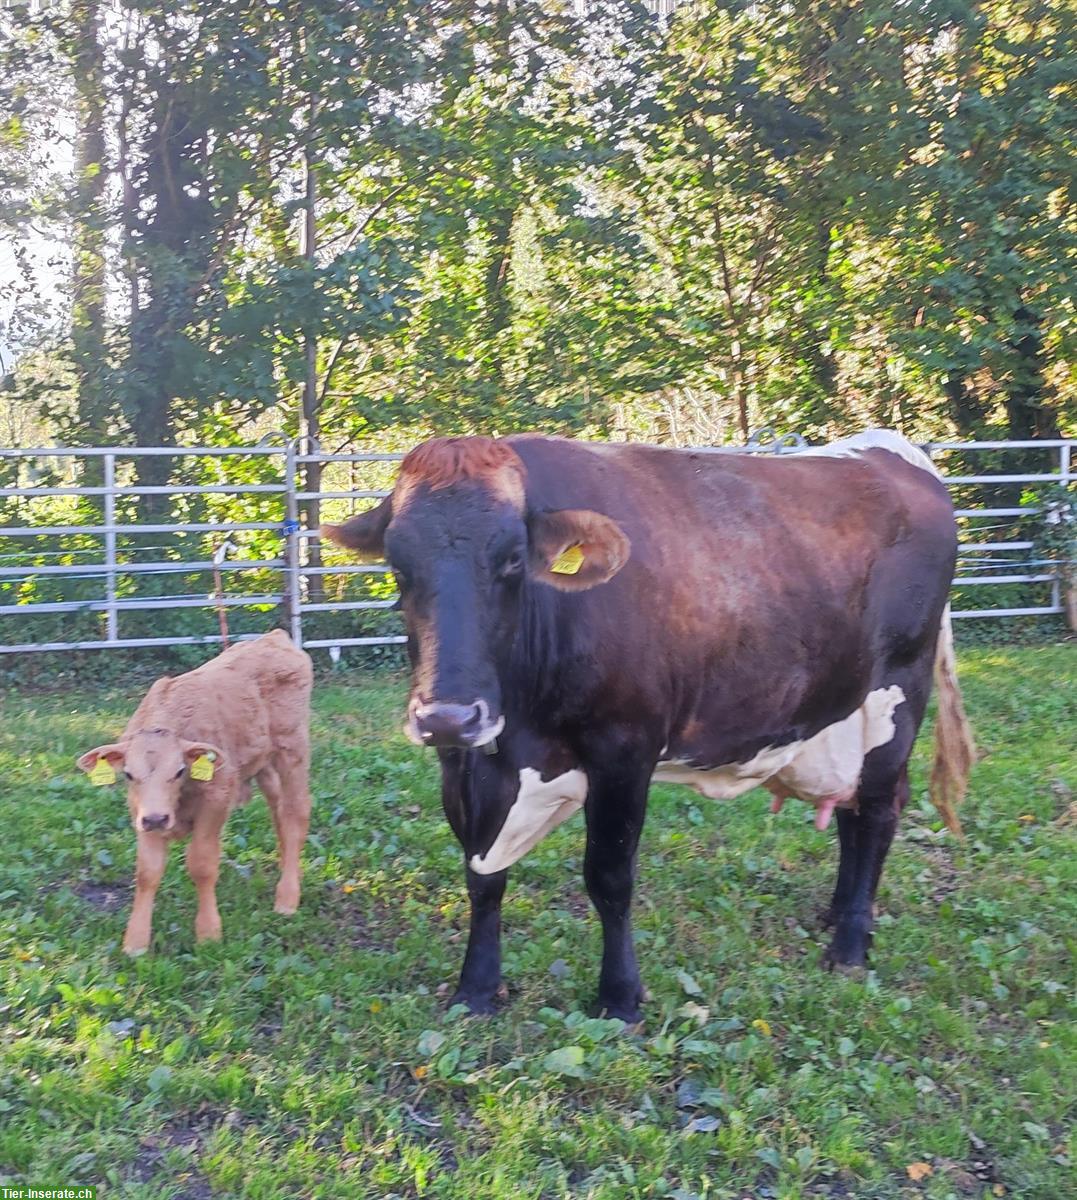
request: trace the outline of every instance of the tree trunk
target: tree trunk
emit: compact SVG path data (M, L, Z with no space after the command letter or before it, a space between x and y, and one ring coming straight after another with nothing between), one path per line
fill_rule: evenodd
M133 314L125 407L136 446L172 446L176 444L175 399L184 384L177 376L176 353L192 315L199 282L209 265L215 230L215 214L209 197L205 171L205 135L180 89L167 83L167 66L163 66L158 102L148 126L144 189L138 199L140 210L151 214L138 227L143 304ZM135 475L140 486L165 486L171 477L174 459L169 456L139 456ZM168 495L143 497L142 511L151 518L168 510Z
M103 379L105 367L105 296L106 286L104 194L107 180L105 134L104 56L100 41L99 0L73 0L70 11L76 130L74 169L75 191L71 292L72 296L71 347L75 378L78 435L88 444L102 444L109 436L109 406ZM100 464L88 459L85 482L100 485ZM96 471L97 479L88 478Z
M1043 318L1022 306L1013 314L1022 330L1010 343L1014 359L1007 386L1006 406L1009 438L1015 440L1038 438L1051 439L1060 437L1057 413L1047 402L1049 387L1045 379L1045 357L1041 328Z
M317 376L318 337L314 328L308 328L304 336L305 372L301 400L300 427L300 444L310 454L320 449L320 401ZM316 167L312 143L317 116L317 100L312 96L309 111L308 143L304 150L304 199L301 255L308 266L312 279L316 264L317 240L316 207L317 196ZM305 492L317 492L321 490L323 469L320 462L304 463L303 479ZM305 502L307 529L318 529L321 523L321 501L315 497ZM307 538L306 544L309 567L317 569L323 565L320 541L316 538ZM308 594L313 603L324 600L324 578L319 573L309 577L307 583Z

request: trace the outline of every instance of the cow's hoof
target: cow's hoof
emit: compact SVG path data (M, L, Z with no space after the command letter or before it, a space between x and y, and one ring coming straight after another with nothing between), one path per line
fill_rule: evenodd
M832 946L824 952L822 963L825 970L854 979L863 979L867 972L867 955L863 954L856 959L839 957Z
M479 996L458 991L448 1001L448 1008L458 1005L463 1005L467 1010L469 1016L486 1017L494 1016L500 1011L499 994L491 996Z
M642 1026L644 1018L642 1012L637 1008L633 1008L613 1006L599 1006L598 1012L599 1018L620 1020L626 1025L626 1032L635 1032Z
M222 937L222 931L220 926L203 929L196 929L195 936L196 943L219 942Z
M149 949L148 944L144 945L130 945L124 944L123 948L124 952L128 957L135 958L141 957L148 953Z
M280 915L291 916L297 912L298 904L294 904L278 901L274 907L274 912Z
M641 1024L643 1020L643 1015L639 1007L646 997L642 992L633 1002L617 1001L605 1001L600 997L597 1002L596 1011L599 1018L621 1020L630 1029Z

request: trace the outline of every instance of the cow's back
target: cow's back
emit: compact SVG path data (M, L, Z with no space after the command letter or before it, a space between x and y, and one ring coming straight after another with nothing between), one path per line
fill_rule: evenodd
M512 440L528 471L528 503L537 509L592 508L617 520L631 540L631 554L623 570L602 588L558 599L574 629L574 654L586 667L566 690L602 707L608 694L624 698L621 708L671 713L673 729L701 721L728 729L731 741L750 741L759 730L781 731L799 723L806 702L819 695L827 698L812 727L843 717L885 676L889 659L936 635L956 552L956 532L948 493L926 459L918 463L891 450L864 446L846 454L772 457L671 450L637 445L588 446L554 439L525 437Z

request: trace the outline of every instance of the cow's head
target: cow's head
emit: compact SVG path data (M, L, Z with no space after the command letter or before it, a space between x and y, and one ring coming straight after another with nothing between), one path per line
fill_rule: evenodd
M77 765L93 777L98 774L101 782L110 782L112 778L125 778L127 785L127 798L133 826L137 832L169 832L175 827L181 789L193 766L201 760L208 762L210 777L225 764L222 750L209 743L189 741L167 730L155 729L140 731L119 743L100 746L88 751L77 760ZM108 767L102 776L102 763Z
M528 505L524 464L508 443L485 437L435 439L416 448L405 459L391 496L376 507L338 526L322 526L322 535L368 560L387 559L397 579L407 631L413 678L405 731L415 744L472 749L494 740L504 725L500 676L517 630L523 590L535 581L567 592L588 589L609 580L626 563L630 549L627 537L612 519L591 510L536 511Z

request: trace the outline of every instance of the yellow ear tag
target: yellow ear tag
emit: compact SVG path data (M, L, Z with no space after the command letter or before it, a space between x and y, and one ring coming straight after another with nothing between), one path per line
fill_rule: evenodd
M550 572L569 575L577 574L584 561L585 556L581 546L577 544L567 547L550 565Z
M194 780L202 782L212 781L215 769L213 760L206 754L202 754L191 763L190 770L190 775Z
M115 770L109 761L103 757L98 759L89 773L89 778L92 783L98 786L105 786L115 783L117 777Z

